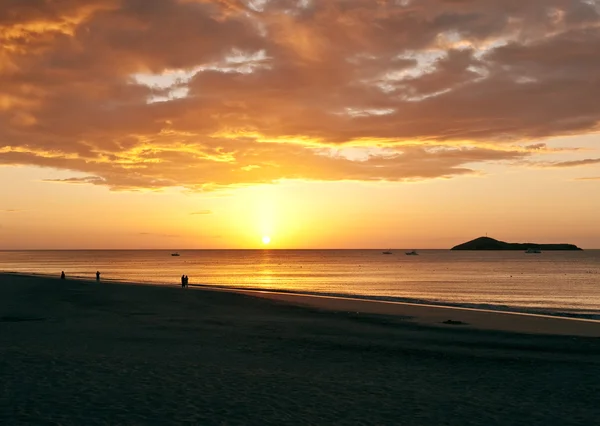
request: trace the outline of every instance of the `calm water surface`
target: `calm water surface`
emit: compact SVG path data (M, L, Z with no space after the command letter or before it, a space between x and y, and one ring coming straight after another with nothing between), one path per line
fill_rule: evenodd
M502 252L470 252L442 250L421 250L418 256L406 256L403 250L394 250L392 255L383 255L381 250L183 250L178 258L163 250L82 250L78 251L0 251L0 271L59 275L63 269L68 277L93 278L96 270L101 270L103 280L142 282L160 285L178 284L182 274L188 274L191 284L279 290L364 297L368 298L478 307L494 309L541 312L600 319L600 250L545 252L541 254L526 254L520 251Z

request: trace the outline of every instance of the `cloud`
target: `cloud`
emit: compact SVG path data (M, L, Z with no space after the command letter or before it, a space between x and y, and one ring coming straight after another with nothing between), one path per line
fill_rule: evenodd
M574 180L581 181L595 181L600 180L600 176L595 176L597 177L585 177L577 178Z
M545 150L547 149L547 145L544 143L538 143L534 144L526 145L525 148L529 150Z
M185 187L196 191L277 181L281 179L396 181L453 177L477 172L478 163L525 159L551 150L535 139L599 131L600 19L599 8L586 0L495 0L467 1L433 0L407 1L338 0L324 1L269 0L249 2L240 0L90 0L33 1L0 0L0 165L33 165L62 169L89 175L55 182L103 185L122 190ZM349 146L364 152L359 159L335 154ZM526 149L511 149L516 141Z
M210 215L214 213L210 210L200 210L202 211L192 212L191 215Z
M141 232L136 235L145 236L159 237L168 238L182 238L182 235L164 234L149 232ZM208 239L206 238L215 239L219 239L223 237L220 235L202 235L201 238Z
M549 163L544 164L545 167L552 167L563 168L574 167L585 166L589 165L600 164L600 157L595 159L585 159L581 160L565 161Z
M86 176L86 177L58 179L43 179L44 182L64 183L79 184L104 184L104 179L100 177L96 176Z
M571 152L569 153L576 152L585 151L590 149L579 147L550 147L545 143L537 143L535 144L524 145L524 149L525 149L533 153L541 153L539 154L547 153L551 154L552 153L564 153Z
M141 232L136 235L145 236L159 237L172 238L181 238L181 236L179 235L164 234L148 232Z
M4 210L0 210L0 212L9 213L16 213L24 211L25 210L19 209L2 209Z

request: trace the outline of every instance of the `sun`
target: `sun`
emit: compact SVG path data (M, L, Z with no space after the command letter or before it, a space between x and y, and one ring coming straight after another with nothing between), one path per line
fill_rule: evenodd
M267 245L268 244L271 242L271 238L268 236L263 236L262 239L263 244Z

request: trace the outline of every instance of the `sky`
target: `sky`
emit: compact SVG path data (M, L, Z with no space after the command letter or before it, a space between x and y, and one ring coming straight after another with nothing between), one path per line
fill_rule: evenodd
M600 0L0 0L0 249L155 248L181 249L192 248L446 248L483 235L511 242L572 243L585 248L600 248Z

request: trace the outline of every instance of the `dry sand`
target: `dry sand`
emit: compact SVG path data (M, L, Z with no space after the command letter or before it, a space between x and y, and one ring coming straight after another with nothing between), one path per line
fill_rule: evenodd
M588 323L555 319L520 330L582 334L589 337L482 330L496 325L505 330L510 318L515 328L524 317L511 316L487 320L492 313L462 313L433 307L408 306L387 308L317 302L324 305L301 306L230 292L185 290L181 288L84 282L0 274L0 424L123 425L182 424L216 425L359 424L396 425L599 425L600 339ZM439 324L447 319L471 322L468 326ZM285 298L287 302L306 304L307 300Z

